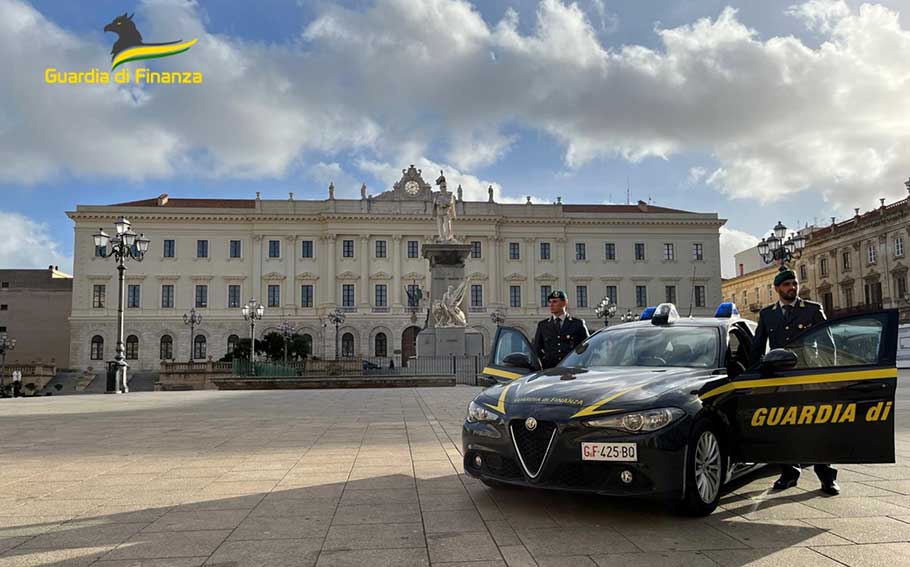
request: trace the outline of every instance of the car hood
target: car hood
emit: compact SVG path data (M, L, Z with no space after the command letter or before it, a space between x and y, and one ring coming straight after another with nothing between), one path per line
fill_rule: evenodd
M713 373L713 369L636 367L564 368L557 367L540 372L507 384L496 385L483 392L477 401L503 414L515 411L523 414L530 407L542 407L563 408L557 413L575 417L582 417L606 414L629 408L639 408L658 397L674 392L687 395L708 380L722 378Z

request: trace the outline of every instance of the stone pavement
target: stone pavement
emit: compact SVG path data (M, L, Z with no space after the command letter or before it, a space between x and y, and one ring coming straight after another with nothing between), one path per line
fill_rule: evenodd
M898 464L841 467L842 497L822 497L809 470L799 488L773 495L767 493L773 471L755 474L722 498L723 509L703 520L672 515L657 503L516 489L492 490L461 475L460 427L466 405L478 388L445 388L373 390L136 393L124 396L74 396L0 401L0 566L287 566L471 566L729 567L748 566L910 566L910 415L899 401Z

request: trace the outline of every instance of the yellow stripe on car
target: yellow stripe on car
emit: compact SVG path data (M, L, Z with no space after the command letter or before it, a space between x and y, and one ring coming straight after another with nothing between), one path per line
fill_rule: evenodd
M497 412L503 415L506 413L505 408L505 400L508 390L517 384L513 383L503 388L503 389L498 399L498 403L495 405L484 403L484 405Z
M798 385L833 382L856 381L893 378L897 378L897 368L892 368L829 373L777 378L746 380L724 384L699 396L702 400L735 390Z
M519 373L511 372L490 367L485 367L481 373L508 379L513 380L520 378L525 375Z
M598 401L593 404L582 409L570 417L572 418L611 413L619 410L615 409L609 410L601 410L598 408L626 394L642 387L644 385L640 385L624 390Z

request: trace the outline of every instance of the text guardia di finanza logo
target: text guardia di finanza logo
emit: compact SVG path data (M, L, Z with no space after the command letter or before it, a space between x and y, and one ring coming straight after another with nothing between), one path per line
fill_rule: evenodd
M142 37L132 19L133 15L124 13L105 26L103 31L116 33L118 37L111 50L112 58L112 64L111 71L115 70L121 64L133 61L166 57L179 54L189 50L197 41L196 39L184 42L180 40L164 43L144 43Z

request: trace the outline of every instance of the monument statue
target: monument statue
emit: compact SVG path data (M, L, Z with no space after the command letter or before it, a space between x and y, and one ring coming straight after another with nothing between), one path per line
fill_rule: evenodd
M467 281L464 281L456 288L449 284L447 291L443 295L442 299L433 301L431 308L436 328L453 327L466 327L466 317L460 306L464 299Z
M453 222L456 217L456 205L454 196L451 192L440 191L434 198L434 216L436 221L438 236L438 240L442 242L456 242L454 233Z

